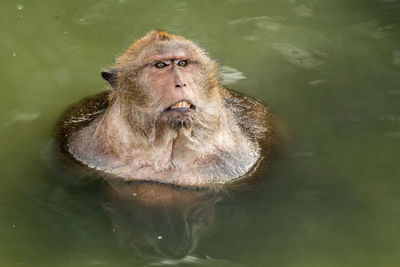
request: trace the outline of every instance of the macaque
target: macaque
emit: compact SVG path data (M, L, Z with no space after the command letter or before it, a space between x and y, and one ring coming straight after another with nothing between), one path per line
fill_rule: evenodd
M192 42L180 36L167 33L163 31L153 31L131 45L124 54L117 59L115 65L100 75L110 84L109 90L88 98L73 106L63 115L58 128L59 142L63 151L76 163L98 172L108 179L121 179L127 181L149 181L184 186L204 186L229 183L250 176L256 169L262 159L268 159L276 137L273 117L263 105L254 100L223 88L219 80L216 61L212 60L205 51Z

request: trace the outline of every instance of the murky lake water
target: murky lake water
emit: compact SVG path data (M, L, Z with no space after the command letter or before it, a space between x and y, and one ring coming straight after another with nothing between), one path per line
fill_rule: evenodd
M182 266L398 266L400 258L400 28L400 0L307 0L143 1L126 0L114 1L39 1L8 0L0 2L2 82L0 113L0 266L144 266L176 264ZM279 115L290 130L291 139L285 153L259 183L243 192L236 192L227 197L198 201L200 207L186 207L184 212L166 208L144 208L131 200L123 202L111 201L97 192L96 188L75 186L65 182L61 170L56 171L49 148L54 126L59 115L68 105L86 96L103 90L107 84L100 78L100 71L135 40L154 28L180 34L199 43L216 59L220 59L226 82L239 91L263 101ZM151 258L135 249L146 243L158 249L169 249L170 244L177 245L181 239L182 243L193 241L191 254L179 262ZM185 229L194 236L172 235L178 229Z

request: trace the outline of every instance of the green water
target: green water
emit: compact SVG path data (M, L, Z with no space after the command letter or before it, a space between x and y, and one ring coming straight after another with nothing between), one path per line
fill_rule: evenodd
M352 266L399 266L400 252L400 0L285 0L155 1L151 0L89 1L47 1L7 0L0 3L1 82L0 99L0 266L154 266L172 264L190 266ZM192 39L208 50L213 58L221 60L221 65L236 69L229 79L230 86L267 104L285 123L290 131L290 138L284 155L274 162L274 168L255 186L222 199L208 208L213 217L204 228L194 249L183 261L174 262L144 257L120 239L139 239L141 228L136 228L134 219L123 216L123 209L119 209L119 217L105 208L105 199L93 188L74 186L64 182L62 172L53 165L49 146L57 117L69 104L106 88L106 83L100 78L100 71L112 63L115 56L151 29L163 29ZM124 224L124 230L132 235L116 232L114 226L119 223ZM151 237L151 229L143 235ZM163 224L162 219L154 228Z

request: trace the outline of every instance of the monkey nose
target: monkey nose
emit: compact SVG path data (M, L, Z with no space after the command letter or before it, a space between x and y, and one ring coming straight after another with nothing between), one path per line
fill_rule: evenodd
M186 83L181 82L177 82L175 86L176 88L185 87L186 87Z

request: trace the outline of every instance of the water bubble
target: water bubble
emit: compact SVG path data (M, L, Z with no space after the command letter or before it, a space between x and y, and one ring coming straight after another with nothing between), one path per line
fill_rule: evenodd
M18 6L17 4L17 9L20 10L21 10L25 7L23 5L19 4Z

